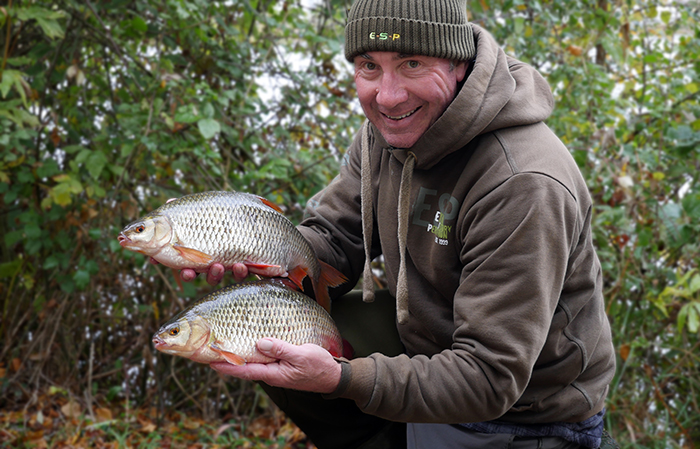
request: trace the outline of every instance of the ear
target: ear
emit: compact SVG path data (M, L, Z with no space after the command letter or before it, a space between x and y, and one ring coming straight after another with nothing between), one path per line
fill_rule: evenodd
M455 63L455 71L458 83L464 80L464 79L472 61L459 61Z

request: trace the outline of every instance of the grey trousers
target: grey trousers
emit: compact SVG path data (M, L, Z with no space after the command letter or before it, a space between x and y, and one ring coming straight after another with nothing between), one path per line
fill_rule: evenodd
M576 449L581 446L557 437L520 437L508 434L486 434L471 431L458 425L442 424L410 423L407 426L407 449L430 449L434 448L447 449L475 449L479 448L498 449Z

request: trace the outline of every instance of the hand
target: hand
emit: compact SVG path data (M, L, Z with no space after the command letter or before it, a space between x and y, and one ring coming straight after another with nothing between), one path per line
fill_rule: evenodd
M248 380L262 381L271 386L321 393L332 393L337 387L340 381L341 373L341 366L328 351L314 344L307 344L299 346L290 344L280 340L271 338L264 338L257 342L257 349L263 354L277 360L269 364L253 363L248 363L242 366L233 365L226 362L216 362L209 365L215 370L221 373Z
M214 286L221 282L225 273L225 267L221 264L212 264L206 272L207 274L207 281L210 285ZM236 282L242 282L249 274L247 266L241 263L237 263L233 265L232 270ZM197 277L199 273L193 269L186 268L181 270L180 277L184 282L191 282ZM150 263L155 265L160 263L153 258L149 258Z

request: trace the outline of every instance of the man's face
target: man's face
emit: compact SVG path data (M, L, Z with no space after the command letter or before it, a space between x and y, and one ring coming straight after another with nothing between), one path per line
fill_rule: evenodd
M464 78L467 68L467 63L460 63L452 68L449 60L432 57L415 55L405 55L394 52L370 52L354 57L355 79L359 100L366 116L379 130L386 141L395 148L410 148L442 114L455 97L457 85Z

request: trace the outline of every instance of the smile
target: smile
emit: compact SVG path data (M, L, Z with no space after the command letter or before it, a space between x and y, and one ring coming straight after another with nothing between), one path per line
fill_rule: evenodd
M382 113L382 115L392 120L397 120L397 121L408 117L412 115L420 109L420 107L417 108L403 115L399 116L392 116Z

